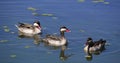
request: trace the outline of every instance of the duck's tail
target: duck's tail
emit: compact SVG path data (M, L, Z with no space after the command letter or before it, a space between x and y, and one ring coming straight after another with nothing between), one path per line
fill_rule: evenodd
M16 27L19 29L18 25L15 24L15 28Z
M19 26L15 24L15 26L20 32L20 30Z

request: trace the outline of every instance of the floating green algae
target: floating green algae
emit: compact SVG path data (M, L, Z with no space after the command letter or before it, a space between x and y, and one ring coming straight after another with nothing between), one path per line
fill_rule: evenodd
M1 43L8 42L8 40L0 40Z
M110 4L111 3L104 0L92 0L93 3L102 3L108 5L106 4Z
M11 32L13 34L16 32Z
M52 54L52 52L47 52L47 54Z
M104 0L92 0L93 3L97 3L104 2Z
M111 4L108 2L102 2L105 4Z
M10 31L9 27L5 25L6 26L3 26L5 32L9 32Z
M7 28L4 29L5 32L9 32L11 30Z
M85 2L85 0L78 0L78 2Z
M16 56L17 55L13 54L9 56L12 58L16 58Z
M28 7L27 9L32 11L36 11L37 9L32 7Z
M53 16L55 15L51 14L47 13L49 14L45 13L41 15L44 16Z
M100 2L104 2L104 0L97 0Z
M80 32L85 32L85 30L80 30Z
M39 14L35 12L33 12L32 15L37 16L39 16Z
M57 17L52 17L52 19L56 20L57 19L59 18Z
M27 45L23 48L31 48L29 47L31 46Z

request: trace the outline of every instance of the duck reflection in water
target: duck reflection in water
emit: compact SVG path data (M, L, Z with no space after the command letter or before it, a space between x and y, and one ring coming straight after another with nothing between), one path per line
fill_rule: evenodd
M105 50L105 46L106 40L101 39L97 41L93 41L92 38L88 38L86 44L84 48L84 50L87 55L88 56L85 56L87 60L92 60L92 54L98 55L103 51Z
M39 34L29 35L21 35L20 33L22 32L19 32L19 33L18 37L22 38L26 38L33 39L33 41L35 45L39 45L41 41L41 38Z
M65 54L66 46L62 46L61 48L60 55L59 56L60 60L65 61L66 60L74 54L65 55L67 54Z
M61 61L65 61L66 60L73 55L75 54L70 54L72 53L68 54L64 52L68 50L67 46L68 48L68 42L66 45L60 46L52 46L48 44L44 43L44 46L51 50L59 50L60 48L59 58Z

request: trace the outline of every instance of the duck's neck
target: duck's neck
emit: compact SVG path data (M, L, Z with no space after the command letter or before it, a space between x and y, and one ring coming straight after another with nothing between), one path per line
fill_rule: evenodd
M60 32L61 37L63 37L64 39L65 35L64 37L64 32Z
M87 51L89 55L90 54L90 50L89 52L91 46L92 48L94 44L91 40L89 43L88 41L88 47Z
M35 27L34 32L36 33L40 33L41 31L40 27Z
M87 53L90 54L90 50L89 52L90 48L90 44L89 46L88 44Z

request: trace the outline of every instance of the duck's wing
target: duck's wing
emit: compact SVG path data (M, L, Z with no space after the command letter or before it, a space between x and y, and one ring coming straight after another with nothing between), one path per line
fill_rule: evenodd
M60 37L59 36L53 35L48 34L47 36L46 34L46 38L48 38L54 40L60 40Z
M19 27L25 27L26 24L24 23L19 22L18 25L19 23Z
M20 23L19 21L19 26L17 27L21 28L25 28L30 29L34 28L32 24L24 23Z

